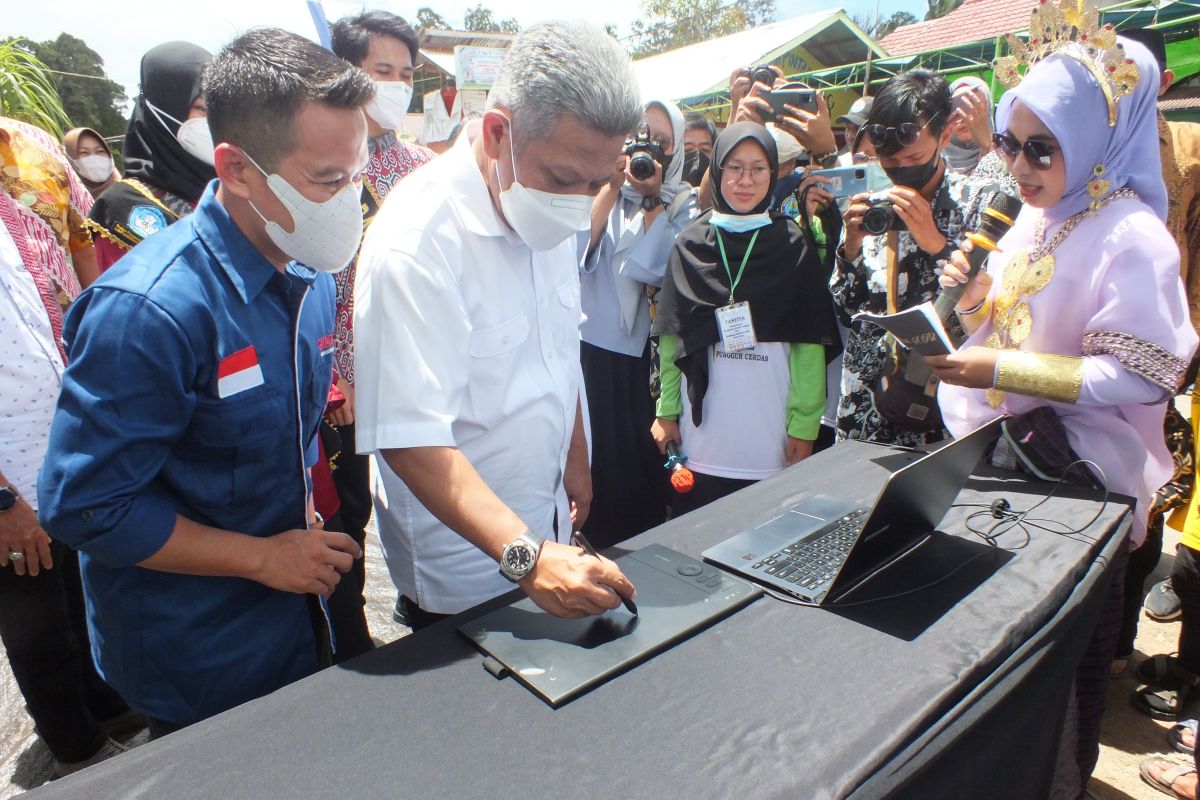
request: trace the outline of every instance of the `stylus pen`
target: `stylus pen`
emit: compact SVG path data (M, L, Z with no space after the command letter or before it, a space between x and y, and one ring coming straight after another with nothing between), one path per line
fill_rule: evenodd
M573 536L576 542L587 554L598 558L600 557L598 553L581 532L574 532ZM623 596L619 595L625 608L632 614L636 616L639 614L637 607L632 600Z

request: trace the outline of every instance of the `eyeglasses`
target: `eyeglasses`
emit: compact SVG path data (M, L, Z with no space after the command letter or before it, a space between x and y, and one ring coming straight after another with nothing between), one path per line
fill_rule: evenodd
M1010 161L1014 161L1022 152L1031 166L1035 169L1041 171L1048 170L1052 165L1052 156L1061 150L1054 144L1045 140L1029 139L1022 143L1007 132L993 134L993 145Z
M890 138L899 147L907 147L916 142L921 132L943 113L939 111L931 117L922 125L912 122L907 122L894 126L886 126L879 124L871 124L863 126L863 130L876 148L884 148Z
M741 180L748 173L754 182L760 182L767 179L771 171L769 165L759 164L748 166L737 163L727 164L722 171L736 182Z

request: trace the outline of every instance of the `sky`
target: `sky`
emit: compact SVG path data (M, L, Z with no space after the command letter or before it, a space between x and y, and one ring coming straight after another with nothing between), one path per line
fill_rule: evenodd
M38 41L55 39L62 31L82 39L102 57L108 76L125 86L130 95L136 94L141 55L155 45L172 40L189 40L214 52L240 32L258 26L273 25L316 39L316 34L305 0L172 0L166 3L143 3L120 22L109 4L67 0L38 0L38 13L6 18L5 35L18 35ZM455 27L461 25L464 12L481 0L382 0L349 2L345 0L322 0L330 21L365 8L384 8L414 22L418 7L429 5ZM849 13L874 15L877 6L883 19L898 11L909 11L921 19L928 4L923 0L832 0L777 0L777 18L782 19L841 6ZM615 23L621 36L628 33L632 22L640 16L640 0L565 0L555 5L559 17L584 19L600 24ZM498 18L514 17L524 26L546 18L544 0L482 0Z

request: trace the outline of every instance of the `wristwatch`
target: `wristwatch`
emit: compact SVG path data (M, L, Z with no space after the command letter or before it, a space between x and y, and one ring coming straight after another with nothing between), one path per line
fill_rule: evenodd
M19 498L19 494L15 488L10 485L0 486L0 513L10 511L16 504Z
M839 154L836 149L829 153L821 155L812 155L812 163L817 164L823 169L830 169L836 166Z
M535 568L544 540L531 531L527 530L518 537L505 545L500 558L499 571L507 579L515 583L528 576Z

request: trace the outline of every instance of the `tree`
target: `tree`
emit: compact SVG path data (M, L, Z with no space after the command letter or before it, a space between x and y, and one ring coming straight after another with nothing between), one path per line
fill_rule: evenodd
M472 32L492 32L517 33L520 29L519 23L512 18L496 21L491 10L483 7L481 3L465 12L463 29Z
M964 0L927 0L928 6L928 10L924 20L930 20L942 17L961 6Z
M427 29L446 30L451 28L450 24L439 14L429 7L422 7L418 9L416 16L417 27L421 29Z
M45 65L32 52L27 41L19 39L10 39L0 44L0 114L27 122L48 132L58 139L72 126Z
M876 30L871 33L873 39L881 39L896 29L902 26L911 24L921 21L914 15L905 11L899 11L894 13L890 17L879 24Z
M885 20L865 12L861 12L851 15L851 20L870 36L876 40L881 39L899 27L921 21L914 15L905 11L897 11Z
M56 40L31 44L33 52L53 72L53 78L64 109L74 124L93 128L106 137L117 137L123 135L127 126L126 115L123 109L126 99L123 86L109 79L104 70L102 58L81 39L62 32Z
M736 32L771 20L775 13L775 0L738 0L730 6L719 0L642 0L643 17L632 24L632 51L636 59Z

